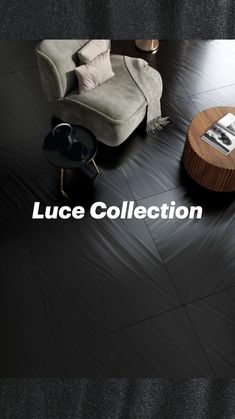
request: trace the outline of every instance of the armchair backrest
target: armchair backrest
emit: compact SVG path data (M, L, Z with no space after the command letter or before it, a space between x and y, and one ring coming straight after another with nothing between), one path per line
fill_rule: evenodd
M74 70L79 64L78 56L77 52L90 40L42 40L37 46L35 52L36 52L40 75L43 89L46 94L49 101L53 101L62 98L72 90L76 84L76 76ZM107 39L107 47L110 47L110 41Z

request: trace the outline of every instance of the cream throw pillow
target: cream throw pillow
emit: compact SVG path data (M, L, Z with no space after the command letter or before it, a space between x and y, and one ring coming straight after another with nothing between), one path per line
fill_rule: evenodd
M75 73L78 79L79 89L79 93L85 92L89 91L98 86L102 84L114 76L112 69L110 58L110 50L108 50L103 53L97 56L95 59L88 63L75 68Z
M86 64L91 61L95 59L98 55L103 53L103 52L107 51L108 47L107 42L106 40L91 40L83 47L78 51L78 55L80 63L81 64Z

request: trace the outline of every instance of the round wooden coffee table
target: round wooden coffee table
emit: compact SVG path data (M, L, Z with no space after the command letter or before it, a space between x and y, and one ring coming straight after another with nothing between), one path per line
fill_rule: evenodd
M223 192L230 192L235 191L235 148L227 157L213 147L202 140L201 137L211 126L228 113L233 113L235 116L235 107L217 107L215 108L211 108L199 113L192 121L189 127L186 140L183 156L183 164L187 172L197 183L206 188L214 191Z

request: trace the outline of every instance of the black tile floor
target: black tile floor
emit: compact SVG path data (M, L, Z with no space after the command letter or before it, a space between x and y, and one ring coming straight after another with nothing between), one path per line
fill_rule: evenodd
M188 124L197 112L207 107L219 105L235 105L235 40L221 41L162 41L158 54L145 54L137 50L132 41L113 41L113 52L143 57L162 73L164 84L162 103L163 114L170 116L171 122L159 135L157 140L147 136L142 124L122 146L113 149L100 145L97 160L102 172L92 185L87 174L67 175L66 186L73 195L74 201L87 205L97 200L120 206L123 200L134 200L139 204L152 205L175 200L178 204L203 205L204 215L201 221L160 220L156 221L130 220L95 220L87 216L81 221L31 221L34 200L46 205L63 204L58 189L58 171L48 164L42 153L42 141L50 126L51 117L46 100L42 92L34 53L35 41L0 41L0 167L1 181L0 228L1 316L0 375L8 377L66 376L113 377L233 377L235 373L235 209L234 194L216 194L202 189L188 178L180 164Z

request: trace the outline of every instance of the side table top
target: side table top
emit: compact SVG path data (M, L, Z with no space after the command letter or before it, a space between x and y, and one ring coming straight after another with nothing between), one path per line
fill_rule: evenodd
M63 136L59 138L53 135L52 131L50 131L44 140L43 149L44 154L47 160L52 164L57 167L68 169L73 169L78 168L85 165L91 161L95 157L97 150L97 142L96 138L93 133L89 130L81 126L77 125L71 125L72 129L71 135L69 137Z
M192 121L189 127L188 132L188 140L192 148L199 157L210 164L222 168L231 170L235 170L235 148L227 157L213 147L205 142L201 139L202 135L220 119L228 113L233 113L235 116L235 107L230 107L222 106L218 107L210 108L199 113Z

